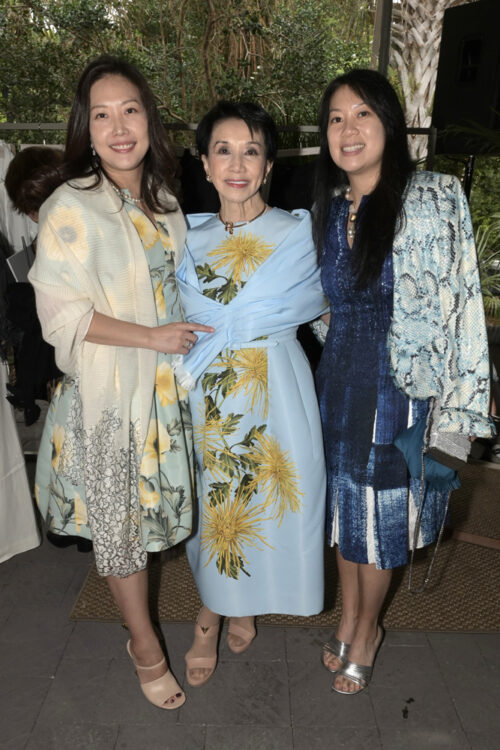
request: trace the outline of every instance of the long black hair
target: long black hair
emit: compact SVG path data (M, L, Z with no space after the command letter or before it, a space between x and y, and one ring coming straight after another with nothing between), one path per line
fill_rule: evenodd
M96 180L90 187L95 187L101 183L103 173L113 182L102 166L98 157L92 155L89 126L90 116L90 91L93 84L105 76L114 75L123 77L137 87L141 100L146 112L150 145L143 162L144 166L141 185L141 194L146 205L153 211L167 212L176 209L171 203L159 194L164 187L175 194L175 182L176 162L170 146L151 90L146 80L137 68L125 60L109 55L103 55L88 63L79 80L73 102L68 125L65 150L65 162L63 168L64 181L94 174Z
M405 219L403 203L403 195L410 175L415 169L409 152L404 114L396 93L386 78L376 71L365 69L355 69L336 78L329 83L323 95L319 115L320 137L320 152L317 162L314 191L313 233L318 252L322 251L329 218L332 197L349 184L346 173L333 162L330 154L327 137L330 103L333 94L342 86L346 86L358 95L375 113L381 121L385 134L385 144L383 152L380 175L377 185L364 203L357 229L353 250L353 268L356 275L358 288L365 287L380 275L384 259L391 250L395 234L404 224Z

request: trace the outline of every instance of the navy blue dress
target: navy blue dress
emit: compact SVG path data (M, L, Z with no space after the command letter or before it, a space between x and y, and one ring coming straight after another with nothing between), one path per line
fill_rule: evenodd
M388 569L407 563L419 497L420 481L410 479L402 453L393 444L394 437L427 413L428 401L413 401L397 390L390 375L387 339L393 308L393 279L392 254L387 255L380 277L370 287L357 290L351 267L351 250L345 237L349 203L342 196L333 199L321 262L322 283L331 308L331 322L317 374L317 385L324 438L328 482L327 497L327 538L330 545L338 544L344 559L359 563L375 563L378 568ZM436 537L446 497L433 490L427 490L424 500L422 524L418 546L429 544Z

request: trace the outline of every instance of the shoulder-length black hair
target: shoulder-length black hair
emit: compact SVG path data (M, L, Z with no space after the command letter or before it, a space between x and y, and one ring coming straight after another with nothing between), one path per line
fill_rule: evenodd
M141 194L146 205L153 211L167 212L175 209L169 201L161 197L160 192L164 188L175 194L175 181L176 163L151 90L145 78L136 67L124 60L110 55L103 55L88 63L79 80L73 102L68 125L65 150L64 179L68 180L85 176L95 176L95 182L89 187L95 187L101 183L103 172L110 181L114 182L102 167L99 159L92 156L89 125L90 117L90 91L93 84L104 77L111 75L120 76L127 79L138 89L147 117L150 146L145 156L141 187Z
M349 184L346 173L333 162L330 154L327 137L330 103L333 94L342 86L347 86L361 98L378 116L384 128L385 140L379 181L363 206L354 245L353 268L356 275L358 288L365 287L380 275L384 259L391 250L395 234L405 223L403 197L408 178L415 168L409 152L404 114L396 93L386 78L376 71L365 69L355 69L336 78L329 83L322 97L319 116L320 138L320 152L317 162L314 191L313 233L318 252L321 253L326 233L332 196Z
M234 118L243 120L249 129L250 133L259 132L263 135L267 161L274 162L277 152L278 135L276 125L273 119L264 108L257 104L250 102L234 102L221 99L199 122L196 133L196 143L199 155L207 155L214 126L221 121Z

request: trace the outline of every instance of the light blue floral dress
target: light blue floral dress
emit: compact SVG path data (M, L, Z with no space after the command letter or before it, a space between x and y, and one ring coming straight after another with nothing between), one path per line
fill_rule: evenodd
M65 376L59 385L50 406L38 456L35 491L42 515L47 519L49 530L59 535L78 535L92 539L98 572L102 575L127 576L145 567L148 553L172 547L190 534L192 519L192 427L186 390L180 387L174 375L171 355L158 353L156 379L148 432L143 451L140 455L135 425L130 423L130 449L115 453L110 449L112 432L120 427L120 413L104 412L98 428L88 435L83 426L78 378ZM141 238L149 266L159 325L183 320L175 276L174 257L168 232L160 222L156 226L127 199L123 206ZM87 481L98 487L95 502L90 503L85 491ZM90 465L95 476L84 475L83 468Z
M307 615L323 609L323 549L325 486L325 470L319 414L310 366L296 337L297 325L319 315L325 305L307 211L292 215L274 208L259 219L229 234L216 216L190 217L184 267L179 268L179 287L186 318L214 326L215 334L203 335L183 363L188 371L197 373L197 385L190 393L198 471L198 509L194 534L187 544L187 553L203 603L213 611L234 617L272 612Z

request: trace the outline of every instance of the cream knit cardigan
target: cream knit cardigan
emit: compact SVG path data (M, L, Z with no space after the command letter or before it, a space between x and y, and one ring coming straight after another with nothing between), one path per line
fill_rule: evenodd
M94 311L122 320L150 327L157 326L157 317L148 264L142 243L116 192L105 178L98 188L84 189L91 181L87 178L62 184L41 207L36 259L29 276L36 293L37 307L44 338L55 347L57 364L62 371L77 378L83 408L83 427L87 435L97 426L105 410L114 412L122 418L120 428L115 434L115 449L129 448L130 430L133 426L139 457L142 451L147 432L154 389L157 352L147 349L93 344L84 340ZM174 198L170 196L174 212L155 216L168 230L177 264L182 257L186 229L183 215Z

